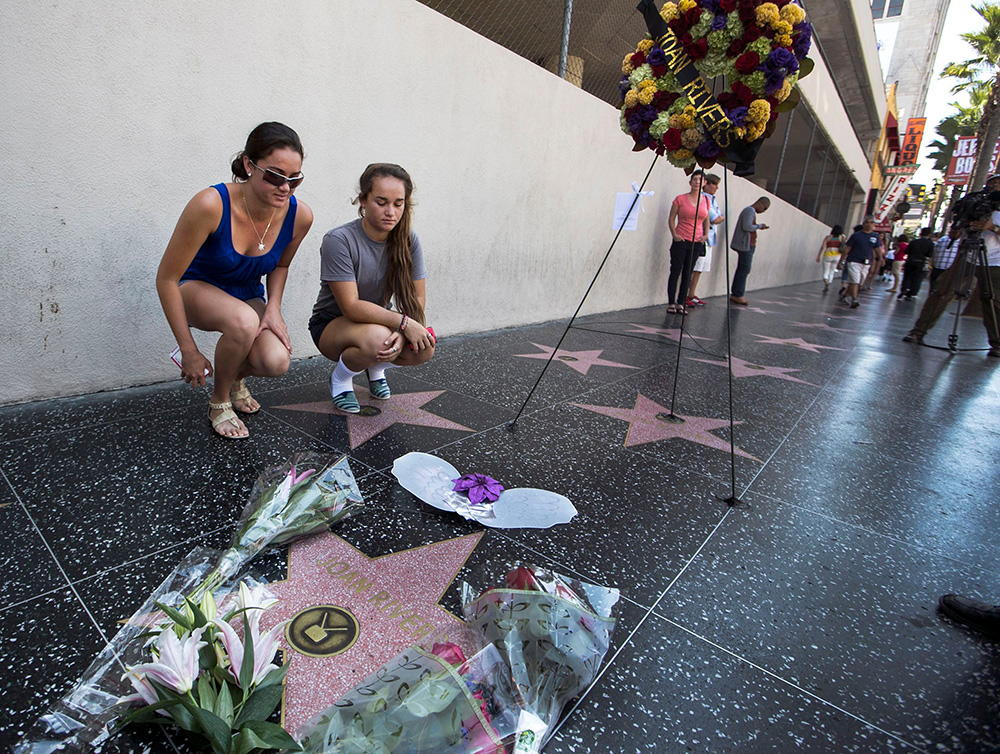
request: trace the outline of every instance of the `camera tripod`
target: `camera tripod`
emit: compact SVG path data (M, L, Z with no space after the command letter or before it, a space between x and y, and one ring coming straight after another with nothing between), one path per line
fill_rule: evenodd
M957 332L963 304L970 296L974 277L978 277L980 281L983 317L991 317L994 333L1000 332L997 319L996 309L993 304L996 294L990 274L986 248L981 236L981 231L970 231L967 237L961 241L956 262L959 266L954 285L954 296L957 300L952 333L948 337L948 349L953 352L957 351L959 339Z

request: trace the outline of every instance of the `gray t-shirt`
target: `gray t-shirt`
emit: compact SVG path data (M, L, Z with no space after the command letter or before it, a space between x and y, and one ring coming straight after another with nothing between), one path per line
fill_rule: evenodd
M312 315L323 313L335 317L342 315L328 282L356 282L359 298L382 306L386 283L386 242L376 242L369 238L362 229L361 218L326 232L322 242L320 272L321 287ZM426 279L426 271L420 242L416 234L411 232L411 256L413 264L413 280Z

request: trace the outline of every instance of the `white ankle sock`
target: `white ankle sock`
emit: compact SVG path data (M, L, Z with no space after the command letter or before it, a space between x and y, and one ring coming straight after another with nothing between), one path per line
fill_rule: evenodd
M390 368L394 368L398 365L390 362L380 362L366 369L369 380L375 380L384 379L385 372Z
M331 379L331 396L334 397L344 392L353 391L353 378L360 373L350 370L340 358L332 374Z

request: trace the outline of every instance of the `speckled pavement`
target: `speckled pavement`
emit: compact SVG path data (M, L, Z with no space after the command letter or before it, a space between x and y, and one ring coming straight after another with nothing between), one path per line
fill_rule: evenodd
M393 399L374 402L357 383L368 416L347 418L328 403L329 363L320 358L297 361L281 379L248 383L264 410L246 419L252 439L231 442L212 436L205 415L206 392L176 383L0 408L0 598L0 750L8 750L22 731L71 685L119 625L193 546L224 546L258 471L301 450L347 454L369 505L335 531L365 561L423 546L401 573L373 572L400 593L429 572L457 573L440 597L439 608L457 614L462 579L486 586L519 559L622 590L623 599L608 661L596 684L571 707L545 752L1000 752L1000 646L936 614L937 596L954 591L1000 603L1000 462L1000 362L979 350L956 353L902 343L923 302L901 302L880 290L863 295L861 309L845 309L817 283L751 293L749 306L731 312L735 457L729 454L728 406L726 300L717 297L688 315L682 342L679 319L661 307L588 316L576 322L513 431L509 426L563 331L561 322L443 339L433 362L388 373ZM486 473L510 487L537 486L569 496L580 512L570 524L546 530L490 530L425 506L397 485L389 470L395 457L411 451L434 452L461 470ZM178 735L153 729L120 737L106 751L188 751ZM472 541L468 558L440 569L429 544ZM981 321L964 319L959 328L963 349L987 346ZM943 346L953 323L949 314L926 341ZM370 646L375 627L361 620L359 646ZM661 418L672 406L689 424L669 425ZM722 500L735 491L744 503L732 509Z

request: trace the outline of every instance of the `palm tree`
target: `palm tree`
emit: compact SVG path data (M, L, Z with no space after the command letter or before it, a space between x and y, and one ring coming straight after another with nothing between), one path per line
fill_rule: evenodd
M983 104L983 112L977 128L978 144L977 157L972 179L972 186L981 186L986 177L995 144L1000 136L1000 67L1000 5L994 2L986 2L972 8L984 19L985 27L979 31L962 33L961 37L972 47L976 54L972 59L947 65L941 75L959 80L951 89L955 93L968 90L972 93L978 89L986 92Z

